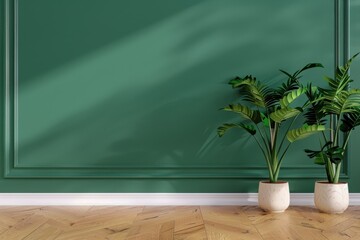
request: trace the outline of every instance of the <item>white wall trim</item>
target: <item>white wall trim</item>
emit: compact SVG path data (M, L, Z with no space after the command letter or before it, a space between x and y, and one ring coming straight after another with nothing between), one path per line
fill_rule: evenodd
M257 205L257 193L0 193L0 205ZM291 205L313 205L313 193L291 193ZM360 205L360 193L350 193L350 205Z

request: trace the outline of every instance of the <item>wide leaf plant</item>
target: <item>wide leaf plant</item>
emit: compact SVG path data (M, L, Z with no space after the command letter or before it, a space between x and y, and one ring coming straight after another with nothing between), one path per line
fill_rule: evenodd
M291 144L295 141L325 130L325 126L321 123L305 124L298 128L293 129L293 124L299 116L310 103L299 104L296 100L305 94L309 90L299 83L300 74L305 71L312 68L323 67L318 63L311 63L291 74L283 70L279 70L286 75L287 80L276 87L269 86L268 84L261 82L254 77L250 75L243 77L237 77L228 82L232 87L238 91L240 97L238 103L234 103L224 107L222 110L237 114L239 118L239 122L225 123L218 128L218 134L221 138L229 129L242 129L254 138L262 153L267 165L269 176L269 180L273 183L278 181L279 174L281 165Z
M327 178L329 183L338 183L341 171L341 167L348 144L352 130L360 125L360 89L349 88L352 81L349 74L350 66L354 59L360 53L357 53L342 66L337 67L334 78L325 77L327 84L327 88L313 87L308 86L306 94L308 98L310 105L305 114L306 124L324 124L326 120L330 118L332 120L330 124L328 134L323 133L319 140L320 145L318 150L314 150L306 149L305 151L310 158L314 158L314 163L326 166L325 167Z

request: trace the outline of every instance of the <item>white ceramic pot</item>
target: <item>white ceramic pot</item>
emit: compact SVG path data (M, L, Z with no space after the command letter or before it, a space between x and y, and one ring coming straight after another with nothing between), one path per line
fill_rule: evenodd
M261 181L260 183L259 181L258 201L259 207L266 211L271 212L277 213L278 212L284 212L289 206L290 202L290 198L289 187L288 182L283 182L271 183L267 181Z
M338 183L336 184L323 181L315 182L315 186L314 199L315 205L321 212L330 213L342 213L348 208L349 204L349 200L348 183Z

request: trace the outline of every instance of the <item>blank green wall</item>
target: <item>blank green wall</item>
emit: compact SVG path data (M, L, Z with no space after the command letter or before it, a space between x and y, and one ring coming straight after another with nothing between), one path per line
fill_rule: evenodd
M191 0L180 1L156 0L151 1L139 0L86 0L1 0L1 20L2 90L2 116L3 156L0 192L256 192L258 180L267 178L265 163L251 139L240 132L234 132L220 139L216 136L216 127L234 116L216 110L236 100L236 95L226 83L233 76L251 74L262 80L276 83L283 79L278 68L292 72L310 62L322 62L327 68L310 71L304 75L304 81L321 82L321 75L332 75L334 64L334 3L328 0L285 1ZM302 151L317 142L312 139L295 144L288 155L281 174L282 178L289 180L292 192L312 192L314 180L326 177L321 168L313 164ZM360 192L360 187L354 184L360 180L355 173L360 166L357 160L356 133L349 154L348 167L342 171L353 192ZM360 41L359 13L351 15L351 52L360 51L360 46L354 44ZM360 64L358 60L354 65L353 76L360 76ZM360 13L359 4L353 0L350 11ZM6 85L6 68L10 74ZM8 100L9 112L5 109Z

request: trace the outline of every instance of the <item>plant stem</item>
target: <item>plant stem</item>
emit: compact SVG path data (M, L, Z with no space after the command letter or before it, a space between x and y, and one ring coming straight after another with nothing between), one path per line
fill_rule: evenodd
M269 138L269 136L266 130L264 123L260 124L262 125L262 128L265 134L267 141ZM258 106L257 109L260 113L261 112ZM266 117L268 117L267 115Z
M261 145L259 141L256 137L255 135L252 135L256 141L262 152L265 157L267 158L267 154L266 154L264 149L262 145Z
M273 144L272 146L273 142L272 144L273 140L273 131L270 117L268 117L269 121L269 125L270 139L270 149L273 149Z
M295 116L292 120L292 121L289 126L285 132L287 132L285 133L289 132L290 129L295 121L299 115ZM280 152L281 149L285 139L286 139L286 134L283 136L283 137L281 142L278 148L278 152Z
M267 163L268 167L270 182L272 182L274 177L273 178L273 174L269 158L268 159L268 154L266 154L266 153L259 141L255 136L256 135L252 135L256 141L262 152Z
M267 151L268 155L270 155L270 149L267 143L267 140L264 136L262 132L256 123L255 125L258 131L265 146Z
M277 154L274 152L276 151L272 151L271 158L270 157L271 161L273 174L275 174L278 164L277 158Z
M335 174L333 183L338 183L339 181L340 172L341 168L341 162L337 164L336 167L336 173Z
M274 175L272 180L271 178L270 180L271 183L276 183L278 180L278 173Z
M279 160L276 171L275 172L279 173L281 164L283 160L286 153L291 145L291 143L289 143L287 147L285 149Z
M322 130L322 133L325 143L324 143L325 145L328 141L324 132ZM327 148L329 148L328 146Z
M331 183L333 183L334 179L335 171L334 173L333 163L329 160L331 159L327 159L326 164L326 170L328 178L328 181Z
M272 152L275 147L276 139L276 135L278 124L279 123L274 122L274 129L270 130L272 131L271 146L271 147Z
M331 183L332 181L332 180L329 167L328 168L328 163L325 163L325 168L328 182Z
M350 130L347 134L347 136L343 146L344 151L345 150L349 141L350 137L350 135L351 131Z
M276 149L277 141L277 139L280 127L280 123L275 123L274 139L273 146L274 144L274 149Z
M278 180L278 176L280 171L278 170L277 170L274 175L274 182L277 182ZM279 169L279 168L278 167L278 169Z
M340 117L340 115L337 115L336 128L334 140L333 146L337 146L339 145L338 142L338 137L341 124Z

